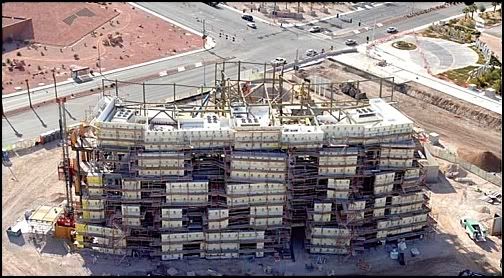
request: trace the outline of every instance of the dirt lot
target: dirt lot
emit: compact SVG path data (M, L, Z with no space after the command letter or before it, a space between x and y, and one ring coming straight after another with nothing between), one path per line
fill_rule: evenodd
M407 266L400 266L398 262L390 259L388 253L392 246L379 247L356 257L332 256L319 256L327 259L325 264L318 265L316 269L311 271L305 269L305 263L315 263L318 256L296 251L296 262L288 261L274 262L270 257L260 258L249 261L245 259L233 260L193 260L173 261L163 265L179 270L178 275L184 275L190 270L199 275L208 275L209 268L228 275L242 275L247 272L254 275L265 275L264 267L271 266L273 273L281 273L311 276L316 275L325 275L332 270L339 275L359 274L364 275L403 275L407 273L413 275L457 275L461 270L469 268L474 271L496 274L500 273L498 265L501 254L501 239L491 236L487 242L477 244L468 238L458 223L458 217L465 215L481 219L484 224L489 225L487 219L497 211L502 212L501 206L491 205L476 199L483 194L474 189L496 190L495 187L470 174L469 175L477 184L469 187L441 177L440 182L431 186L431 203L434 215L438 222L435 232L429 235L423 240L408 242L408 248L416 247L422 255L412 258L408 251L406 255ZM121 262L121 256L98 255L87 252L69 253L62 248L60 240L50 239L48 244L52 248L44 248L40 255L29 242L15 244L4 234L2 241L2 274L7 275L65 275L74 276L116 274L124 275L129 274L143 275L160 267L158 260L124 258ZM62 151L53 144L50 149L41 149L25 156L10 158L13 163L12 169L18 181L12 180L12 174L4 167L2 171L2 233L23 214L25 210L34 208L41 204L57 205L64 195L64 184L57 179L57 165ZM441 161L441 168L446 168L446 163ZM481 213L483 207L488 209Z
M349 11L354 10L350 3L336 2L337 3L329 2L326 3L322 2L316 3L294 2L276 2L276 9L280 12L285 12L298 13L298 3L300 4L300 13L304 15L302 20L297 20L290 18L271 17L271 13L275 6L273 2L264 2L252 4L248 2L227 2L228 5L241 11L245 9L246 12L258 17L275 22L290 23L303 23ZM250 12L252 8L253 12ZM258 9L262 9L259 12Z
M488 112L481 108L477 108L457 99L448 97L442 93L416 83L410 82L407 94L398 93L397 89L394 93L394 101L397 101L396 107L411 119L419 126L430 132L437 132L441 138L450 143L457 149L461 147L471 149L475 152L481 152L490 151L502 160L502 136L500 132L502 124L502 117L496 113ZM320 65L308 68L306 72L311 76L318 75L330 79L334 82L344 82L350 80L365 80L370 78L363 72L349 69L338 63L326 61ZM370 98L379 96L379 82L360 82L360 88ZM383 96L391 96L391 86L383 83ZM346 100L354 99L338 91L337 99Z
M42 149L32 154L10 159L14 163L11 168L18 181L14 181L8 169L2 166L2 259L2 274L7 275L42 275L46 274L61 275L85 275L78 266L82 264L82 259L79 260L79 256L69 254L63 257L53 254L39 254L27 241L21 246L10 242L5 233L6 229L16 221L26 210L35 209L39 204L58 205L61 199L65 194L64 183L58 180L57 166L61 157L61 149L52 144L52 150Z
M490 273L498 273L502 271L499 266L500 260L502 257L502 237L489 236L486 242L476 242L470 239L461 226L459 221L461 217L470 217L477 220L490 229L494 213L502 214L502 204L490 204L478 198L485 196L483 192L494 191L501 192L501 188L485 181L472 173L467 173L467 177L471 179L476 184L470 186L456 182L446 178L440 174L440 181L436 184L431 186L432 193L431 200L432 213L437 220L439 230L451 236L455 239L458 246L459 253L457 254L460 258L469 262L476 262L486 271ZM451 163L438 159L441 171L445 171Z
M28 79L31 88L53 83L51 70L55 69L57 82L69 79L71 65L89 67L93 72L98 73L100 68L99 57L101 61L101 72L178 54L203 47L202 39L198 36L160 19L135 8L129 4L118 2L114 2L103 6L94 3L84 4L93 6L97 10L117 11L118 15L107 21L92 32L95 25L81 25L84 29L92 33L78 32L85 36L72 45L67 47L44 45L39 43L27 45L23 42L4 44L2 55L2 85L4 94L26 89L25 79ZM115 46L104 46L103 41L109 35L120 38ZM65 37L72 32L57 34L61 42L68 42L76 39L72 37ZM54 35L54 24L50 25L44 25L41 32ZM19 65L24 64L21 69L12 66L14 58ZM47 3L26 3L23 5L54 5ZM64 19L67 15L62 15L60 19ZM18 5L18 3L13 3L9 5ZM164 36L159 36L160 32Z

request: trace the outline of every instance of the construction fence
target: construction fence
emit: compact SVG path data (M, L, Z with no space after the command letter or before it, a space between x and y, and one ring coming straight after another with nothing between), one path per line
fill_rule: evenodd
M487 172L476 166L466 161L459 158L453 153L447 150L442 149L434 146L430 144L426 144L426 146L432 155L438 158L449 161L453 163L458 164L464 169L478 176L483 179L496 185L502 188L502 177L498 176L493 173Z
M42 146L57 140L61 140L61 134L60 129L56 129L41 133L38 137L31 139L19 141L13 144L8 144L2 147L2 151L6 152L9 157L18 156L30 153L37 150ZM71 132L75 128L81 124L79 123L67 126L67 132Z

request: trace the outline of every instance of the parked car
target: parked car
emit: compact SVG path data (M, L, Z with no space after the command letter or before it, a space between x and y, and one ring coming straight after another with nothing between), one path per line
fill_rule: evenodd
M242 19L252 22L254 21L253 17L251 15L245 14L243 16L242 14Z
M357 41L352 39L347 39L345 42L345 44L349 46L354 45L358 44L357 43Z
M308 31L312 33L316 33L321 31L321 27L319 26L315 26L311 27Z
M247 26L251 28L256 29L257 28L255 23L254 22L251 22L247 23Z
M313 57L317 55L318 55L317 51L316 51L313 49L308 49L305 53L305 55L309 57Z
M272 65L276 66L285 65L287 63L286 59L281 57L279 57L275 58L275 59L271 61Z
M394 33L398 32L397 28L395 27L388 27L386 30L387 33Z

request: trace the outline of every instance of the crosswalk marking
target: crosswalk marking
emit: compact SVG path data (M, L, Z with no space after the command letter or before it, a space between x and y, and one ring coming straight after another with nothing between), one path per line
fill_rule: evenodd
M376 26L378 27L382 27L384 25L381 23L377 23Z

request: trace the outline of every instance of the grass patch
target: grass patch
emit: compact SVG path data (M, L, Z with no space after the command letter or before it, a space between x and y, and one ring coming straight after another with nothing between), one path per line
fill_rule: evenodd
M497 94L501 96L501 89L502 71L500 67L495 67L491 70L490 70L481 76L476 78L472 78L469 82L475 84L480 88L491 88L495 89Z
M468 47L475 51L478 55L479 58L478 59L477 64L485 64L486 61L484 56L482 52L478 49L478 47L472 45Z
M439 74L439 77L445 77L442 79L448 79L452 81L456 84L460 86L462 86L466 85L466 82L469 76L469 72L470 72L478 67L476 66L467 66L467 67L451 70L444 72Z
M413 50L417 48L417 46L415 44L404 41L397 41L392 44L393 47L402 50Z
M449 80L456 84L460 86L465 86L468 84L474 84L480 89L492 88L496 90L496 94L501 95L502 93L501 83L502 77L502 71L500 67L495 67L491 70L479 77L469 79L469 72L479 67L476 66L468 66L466 67L452 70L448 71L438 74L438 77L442 79Z

